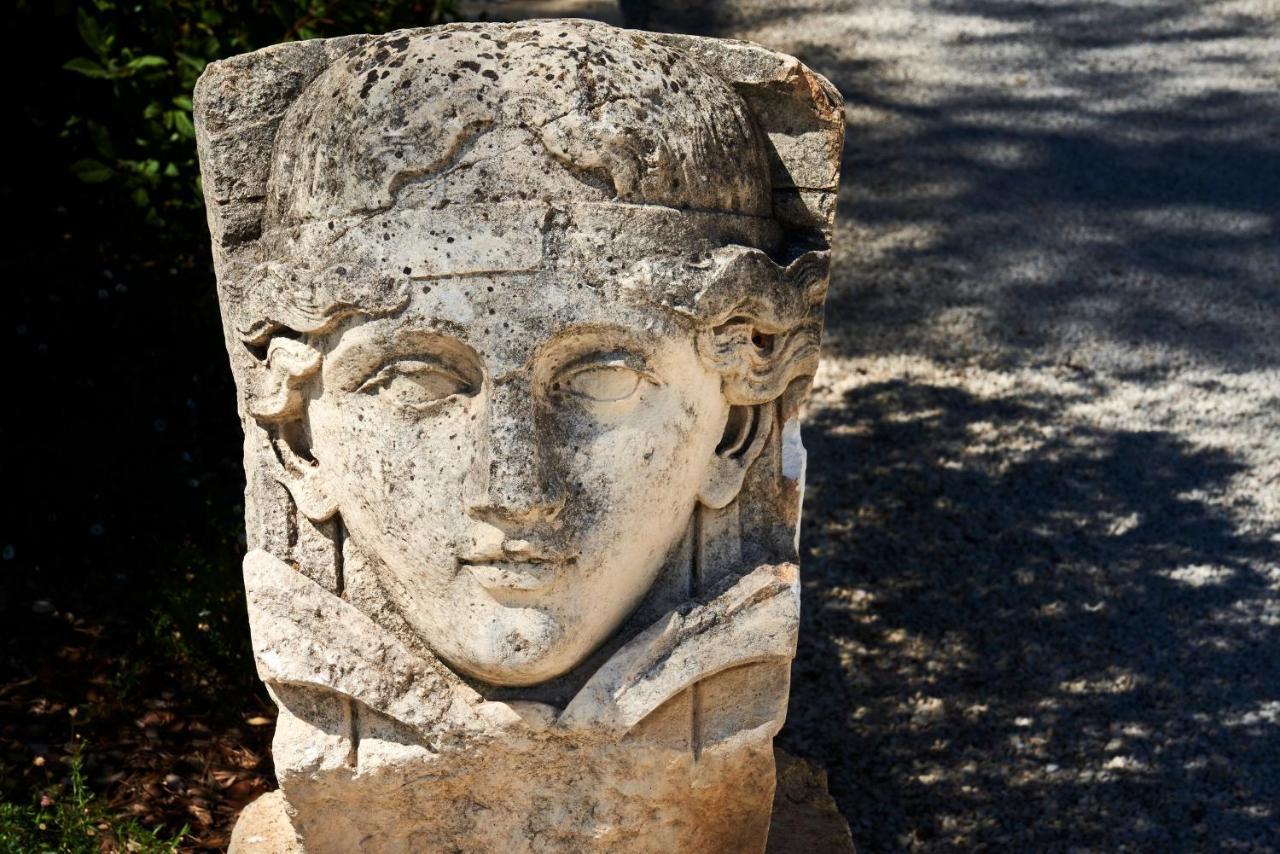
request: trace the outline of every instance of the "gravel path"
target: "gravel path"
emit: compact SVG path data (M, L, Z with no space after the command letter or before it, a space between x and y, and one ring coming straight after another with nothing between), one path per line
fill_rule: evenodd
M809 416L810 482L806 524L806 622L783 747L824 764L860 850L1280 850L1280 3L1125 0L864 0L857 2L704 3L703 30L746 38L800 55L846 93L849 127L827 360Z

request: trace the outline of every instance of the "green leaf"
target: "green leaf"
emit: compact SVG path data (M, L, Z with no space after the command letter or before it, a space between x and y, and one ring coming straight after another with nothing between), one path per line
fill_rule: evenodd
M112 73L98 63L88 58L78 57L63 64L63 69L92 78L101 79L108 79L114 77Z
M145 55L133 59L127 63L126 67L129 71L134 72L150 69L159 68L168 66L168 60L163 57L154 55Z
M82 159L72 164L70 170L79 180L90 184L102 183L110 179L114 174L112 169L102 162L91 159Z
M89 121L89 130L97 153L102 157L110 159L115 157L115 150L111 140L109 131L105 126L96 122Z
M191 139L195 138L195 130L191 118L186 111L171 111L174 129L184 138Z
M82 39L88 47L96 53L101 54L104 48L104 39L98 22L93 18L82 7L77 9L77 28Z
M157 102L151 102L144 108L143 115L144 119L153 120L160 117L163 111L162 106Z
M192 112L193 106L192 100L189 96L182 95L173 97L172 103L176 106L188 112Z
M175 52L180 64L194 71L198 74L203 72L203 71L209 60L179 52Z

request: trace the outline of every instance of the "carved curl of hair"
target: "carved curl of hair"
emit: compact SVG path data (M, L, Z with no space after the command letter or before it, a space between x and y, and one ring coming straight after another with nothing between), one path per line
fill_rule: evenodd
M701 357L722 376L724 394L731 405L753 406L779 398L794 379L812 375L817 366L820 347L823 302L827 288L830 254L827 250L806 252L784 267L759 250L738 246L717 249L695 267L701 268L700 285L668 303L669 307L692 318L699 328L697 344Z
M356 261L333 264L319 270L312 270L292 264L271 261L256 265L243 282L237 305L237 330L245 341L255 343L265 341L281 330L303 333L320 332L332 327L340 319L355 314L381 316L393 313L404 307L409 301L409 279L388 274L370 274L369 265Z

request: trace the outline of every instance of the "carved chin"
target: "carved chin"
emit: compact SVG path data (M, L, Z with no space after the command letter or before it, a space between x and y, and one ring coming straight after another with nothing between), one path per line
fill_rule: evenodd
M562 675L583 659L590 650L577 648L580 644L569 641L580 633L570 631L552 614L540 609L503 607L482 625L473 627L468 636L454 635L440 652L448 664L470 676L498 686L521 687L535 685Z

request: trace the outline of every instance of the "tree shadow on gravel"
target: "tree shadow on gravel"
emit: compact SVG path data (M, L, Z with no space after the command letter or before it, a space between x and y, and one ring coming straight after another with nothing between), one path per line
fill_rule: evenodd
M793 17L797 10L778 4L768 5L738 0L700 0L696 3L689 3L684 0L618 0L625 27L707 36L714 36L736 29L746 29Z
M1269 23L1244 15L1207 19L1206 4L1020 3L956 0L931 6L938 32L939 50L954 64L952 85L936 87L927 98L913 75L942 73L922 61L887 59L912 50L908 46L889 48L811 41L788 47L837 85L850 108L839 225L850 251L837 266L828 311L830 349L840 355L924 354L934 358L978 354L993 364L1044 358L1059 362L1080 348L1101 368L1108 360L1190 359L1230 370L1280 366L1275 328L1280 309L1280 139L1274 119L1280 107L1272 64L1241 52L1241 43L1264 40ZM1167 50L1166 64L1157 66L1143 51Z
M1209 502L1242 467L1225 452L1193 449L1170 433L1071 427L1060 416L1061 400L1024 396L985 400L956 387L895 381L864 385L810 419L805 435L812 461L806 519L804 618L783 747L823 763L861 851L886 851L908 846L1037 850L1071 845L1113 848L1119 839L1145 850L1185 850L1209 844L1262 851L1274 843L1280 787L1274 768L1279 752L1280 618L1269 582L1251 567L1276 559L1276 544L1243 532Z

